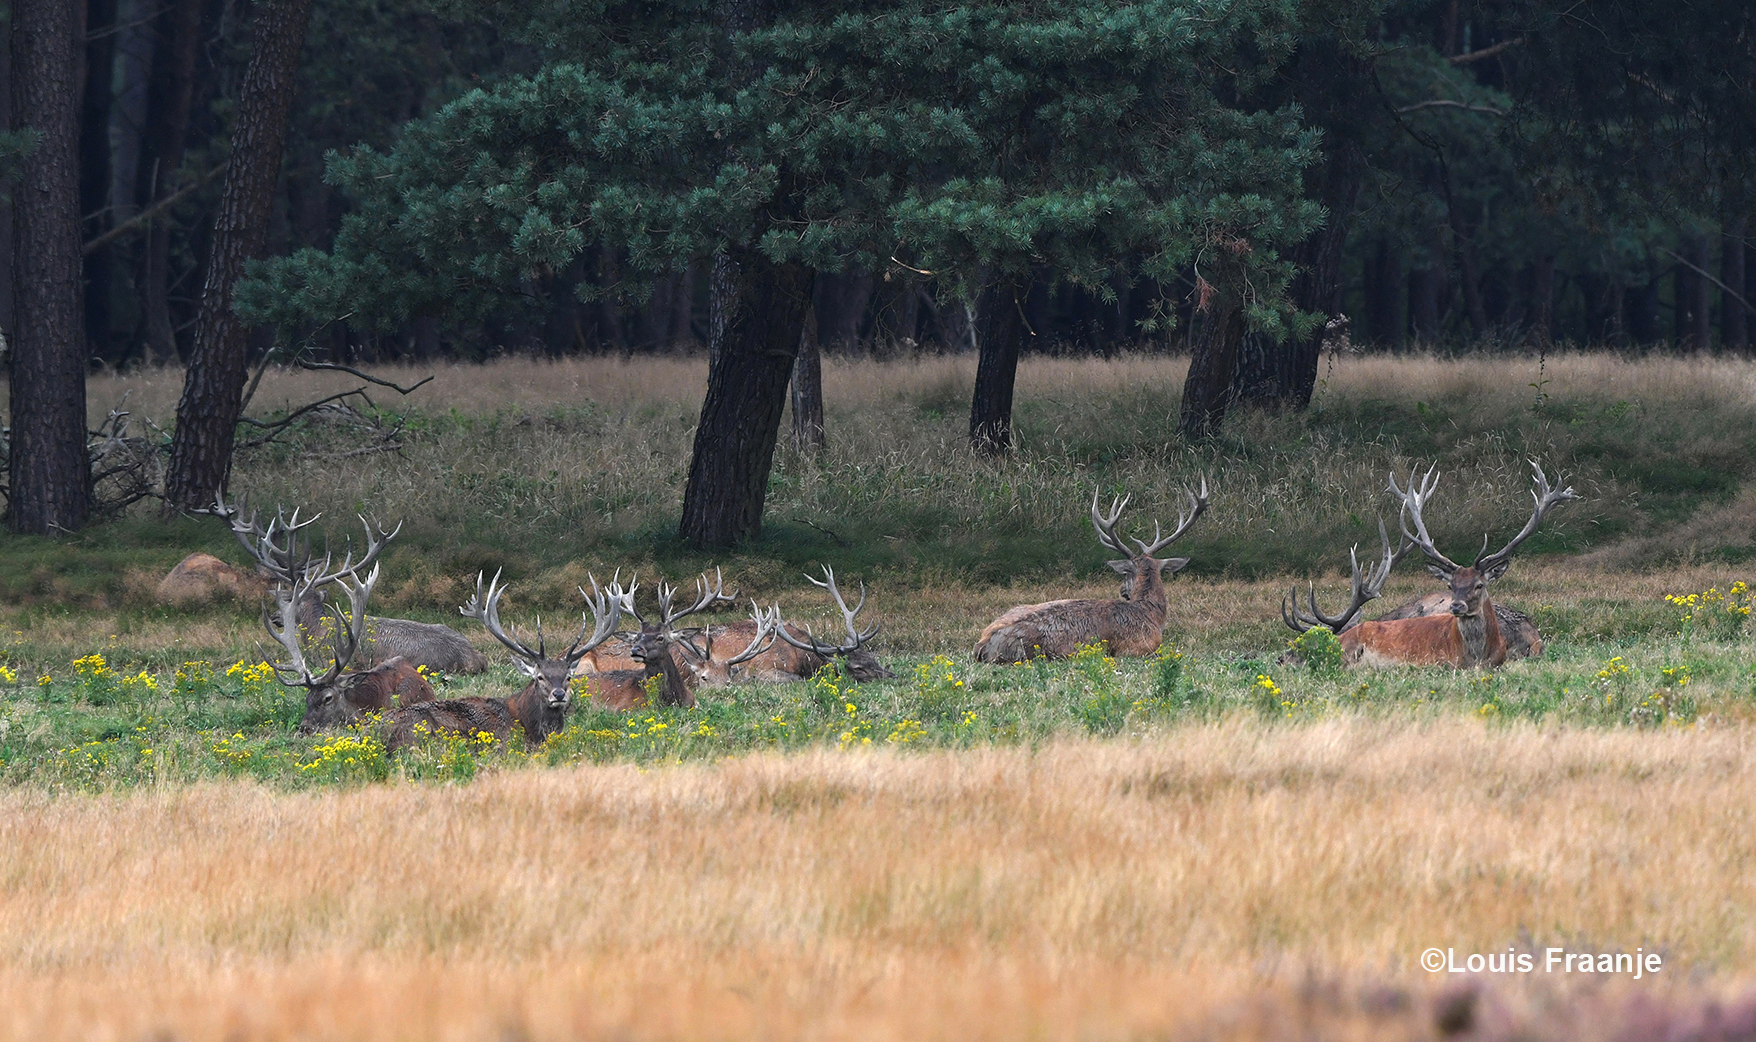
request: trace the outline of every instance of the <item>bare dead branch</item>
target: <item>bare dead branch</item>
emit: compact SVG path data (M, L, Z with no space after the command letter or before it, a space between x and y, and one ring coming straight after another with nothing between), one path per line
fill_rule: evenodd
M1448 57L1448 62L1454 65L1461 65L1471 63L1492 57L1510 48L1524 44L1528 40L1523 35L1475 51Z

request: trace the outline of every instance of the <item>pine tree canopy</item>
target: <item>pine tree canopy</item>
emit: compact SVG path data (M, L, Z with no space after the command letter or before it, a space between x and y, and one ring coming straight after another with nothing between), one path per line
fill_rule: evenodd
M1320 144L1294 104L1268 108L1247 101L1298 43L1300 10L1295 0L1160 0L1134 3L1032 0L1013 3L786 3L760 24L720 30L711 4L558 4L521 28L546 56L541 69L478 89L406 128L388 152L364 148L330 157L328 177L355 201L329 253L308 249L261 266L239 303L255 319L292 327L344 316L390 328L420 314L463 320L488 313L590 256L610 259L623 291L638 295L656 279L727 247L756 245L769 259L829 271L930 271L970 295L982 280L1021 279L1039 269L1108 295L1117 276L1169 279L1179 271L1226 272L1256 326L1277 330L1285 314L1286 249L1318 224L1321 209L1303 198L1302 174Z

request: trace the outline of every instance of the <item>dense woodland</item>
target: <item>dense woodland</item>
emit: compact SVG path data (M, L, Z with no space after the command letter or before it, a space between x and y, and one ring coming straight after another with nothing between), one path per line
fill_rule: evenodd
M6 209L0 211L0 314L13 374L12 528L39 532L83 522L71 384L87 367L180 362L190 370L166 493L172 504L195 506L225 482L246 371L268 352L340 362L709 348L715 357L683 533L710 544L751 536L788 383L807 417L815 352L979 351L970 436L977 452L1007 449L1012 374L1019 352L1191 351L1180 433L1200 438L1239 402L1298 409L1308 401L1328 318L1349 315L1353 345L1507 351L1564 342L1643 350L1747 352L1756 286L1748 232L1756 225L1756 12L1733 0L1609 0L1187 0L1141 3L558 0L11 0L0 59Z

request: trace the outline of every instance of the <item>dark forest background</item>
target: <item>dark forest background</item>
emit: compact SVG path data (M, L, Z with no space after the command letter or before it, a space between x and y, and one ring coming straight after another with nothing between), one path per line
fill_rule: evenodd
M1441 0L1388 4L1375 24L1375 53L1363 58L1316 45L1281 67L1272 89L1301 101L1308 120L1325 131L1325 164L1307 171L1307 190L1329 207L1328 225L1339 234L1339 273L1324 311L1351 315L1353 342L1397 350L1414 344L1491 349L1551 343L1746 352L1756 269L1748 262L1751 201L1712 170L1711 142L1686 140L1692 98L1668 106L1660 83L1640 105L1622 98L1621 126L1590 155L1555 142L1595 118L1586 96L1576 110L1548 111L1570 56L1532 46L1530 4ZM250 32L252 5L241 0L88 0L79 122L79 200L85 240L83 329L92 366L182 361L189 350ZM363 144L389 149L400 127L472 89L539 66L541 46L501 35L495 20L422 0L316 0L303 48L267 252L329 248L351 200L324 179L326 154ZM663 278L646 298L613 292L583 303L578 286L617 284L617 257L596 249L571 268L531 282L516 307L459 325L428 317L387 332L342 320L304 331L305 343L333 361L484 357L503 352L574 353L672 351L706 341L706 265ZM819 341L830 351L968 350L971 313L934 282L884 270L823 273L813 290ZM1117 280L1113 301L1041 269L1026 294L1027 351L1101 352L1177 344L1188 327L1192 286ZM1656 4L1628 15L1650 21L1601 32L1606 66L1619 64L1618 45L1647 48L1647 59L1700 63L1694 75L1715 76L1714 51L1749 44L1750 21L1731 16L1717 33L1702 23L1736 9ZM12 329L11 276L0 273L0 329ZM1172 333L1147 321L1167 301L1184 319ZM1652 181L1602 192L1603 180L1637 173L1654 167ZM274 333L258 331L255 351L268 350ZM11 234L9 214L0 209L0 237Z

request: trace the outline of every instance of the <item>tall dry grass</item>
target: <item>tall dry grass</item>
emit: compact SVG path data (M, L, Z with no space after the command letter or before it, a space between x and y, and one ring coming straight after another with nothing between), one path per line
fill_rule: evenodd
M748 1038L1305 1037L1425 1036L1431 1029L1428 996L1448 984L1415 966L1427 946L1486 952L1545 947L1664 952L1666 971L1641 983L1522 978L1490 982L1506 1025L1559 1017L1552 998L1586 991L1614 1004L1635 993L1664 1001L1732 985L1756 968L1756 758L1748 729L1598 732L1343 720L1284 730L1236 721L1181 728L1148 740L916 755L832 752L645 770L615 767L497 775L464 787L395 786L291 796L243 785L185 787L95 799L0 793L0 1035L36 1039Z

